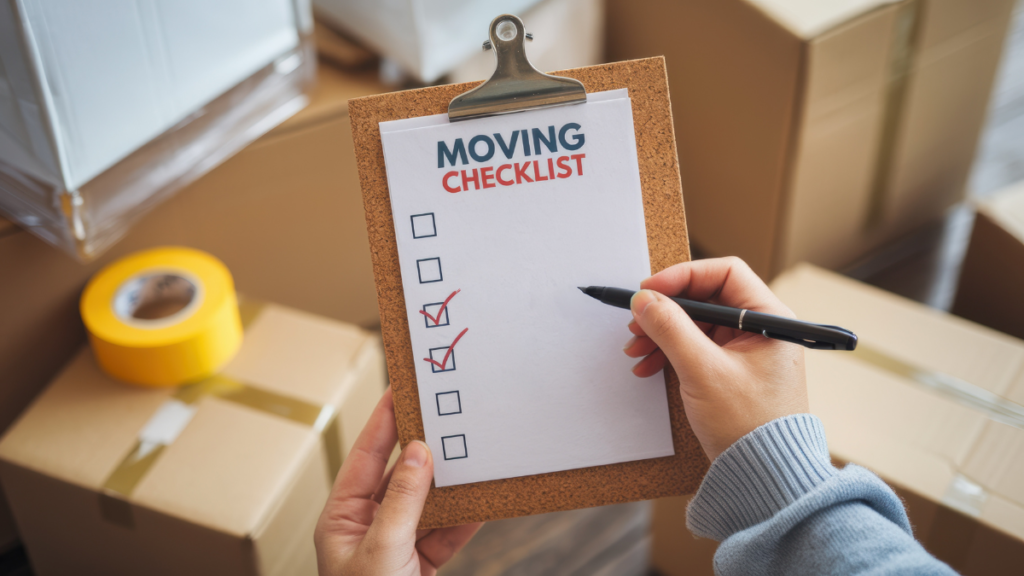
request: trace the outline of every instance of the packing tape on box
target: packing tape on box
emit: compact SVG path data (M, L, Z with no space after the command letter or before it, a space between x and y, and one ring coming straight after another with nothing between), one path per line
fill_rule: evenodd
M81 312L97 362L105 372L123 381L144 386L174 386L208 377L220 369L237 351L241 344L242 330L232 277L225 265L209 254L189 248L165 247L135 253L111 264L92 277L81 297Z
M853 353L854 357L871 365L889 372L942 395L959 404L981 412L991 420L1024 430L1024 407L997 395L981 387L951 375L918 367L869 346L865 346L862 342ZM980 516L982 508L989 498L989 492L980 485L958 472L947 488L941 500L943 505L973 517Z
M865 222L865 230L873 230L883 223L892 177L899 136L900 121L904 115L910 78L918 46L918 38L923 17L923 0L906 0L897 9L890 60L882 122L876 156L867 215Z
M853 354L856 358L934 391L960 404L981 412L993 420L1024 430L1024 406L1001 397L981 387L948 374L921 368L899 359L877 349L864 345L862 341Z
M196 413L198 402L205 397L216 397L309 426L322 436L327 466L327 483L331 486L341 466L341 434L335 407L328 405L320 405L262 389L219 374L193 384L183 386L176 390L171 399L164 402L139 432L136 443L105 481L100 496L101 515L108 521L127 528L134 528L134 516L129 499L137 486L159 458L165 448L174 442ZM238 313L244 328L248 328L261 312L263 306L256 302L242 300Z

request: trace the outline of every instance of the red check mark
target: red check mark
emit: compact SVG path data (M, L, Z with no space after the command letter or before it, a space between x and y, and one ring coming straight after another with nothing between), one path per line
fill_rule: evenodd
M439 321L446 307L451 300L455 295L461 291L461 289L457 289L457 290L451 293L445 300L436 314L436 317L431 315L424 310L419 310L419 312L425 316L433 322L435 326L439 324Z
M437 366L443 372L448 361L456 344L468 330L468 328L464 328L457 336L449 347L443 359L440 363L430 358L424 358L424 360Z

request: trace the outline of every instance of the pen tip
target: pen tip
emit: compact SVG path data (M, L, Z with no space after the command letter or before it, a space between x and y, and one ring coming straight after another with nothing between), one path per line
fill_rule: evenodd
M578 287L578 289L582 292L586 294L587 292L585 287Z

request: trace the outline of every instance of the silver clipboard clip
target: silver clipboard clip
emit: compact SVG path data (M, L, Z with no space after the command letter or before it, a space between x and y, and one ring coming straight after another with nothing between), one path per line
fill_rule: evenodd
M497 17L491 22L489 29L489 43L496 55L496 68L491 78L479 86L452 99L448 111L449 121L453 122L556 106L586 103L586 93L582 83L574 79L547 75L537 70L529 61L525 52L525 41L528 37L521 19L513 15L505 14Z

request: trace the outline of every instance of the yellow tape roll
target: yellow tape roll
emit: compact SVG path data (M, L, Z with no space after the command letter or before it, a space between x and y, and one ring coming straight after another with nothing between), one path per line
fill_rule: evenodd
M94 276L85 289L80 304L82 315L97 362L108 374L126 382L148 386L173 386L201 379L218 371L237 352L242 340L242 329L232 277L223 263L209 254L189 248L165 247L139 252L112 263Z

